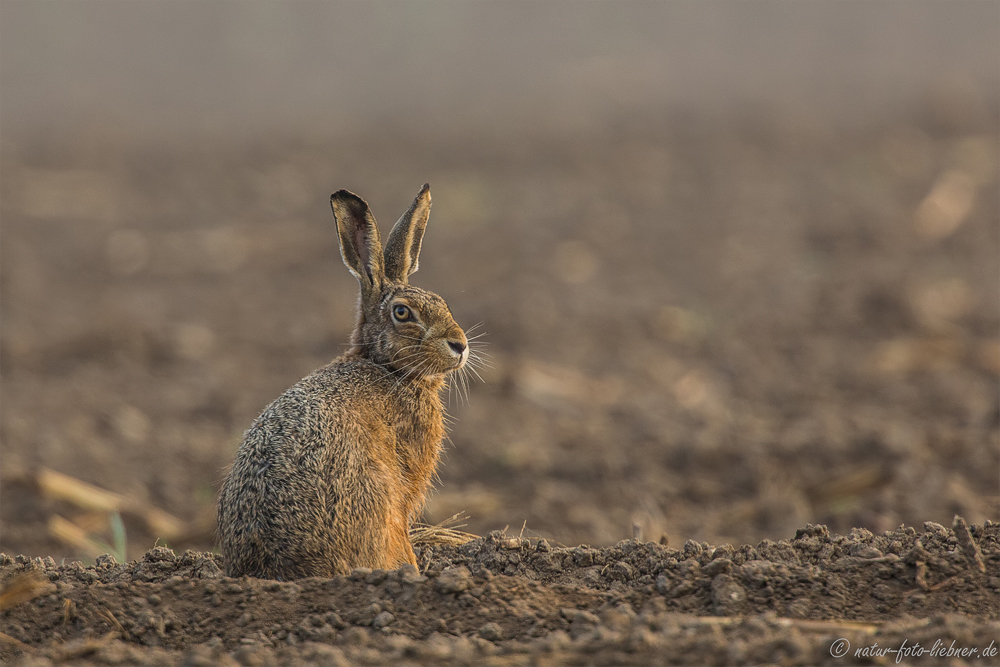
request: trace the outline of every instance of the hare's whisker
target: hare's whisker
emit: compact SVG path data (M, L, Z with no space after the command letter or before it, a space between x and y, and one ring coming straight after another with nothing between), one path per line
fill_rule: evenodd
M421 352L418 351L402 357L394 357L391 361L398 364L405 363L412 359L422 356Z
M465 406L470 404L468 389L468 378L467 373L464 367L459 374L460 387L464 390L464 394ZM461 391L460 394L461 397Z
M493 364L487 359L483 359L481 353L475 352L475 351L469 356L468 363L475 367L482 367L493 368Z
M468 369L470 373L475 375L476 379L477 377L480 382L485 382L481 376L476 369L472 366L468 366Z
M420 372L430 363L431 359L425 359L417 365L410 368L411 373L406 377L420 376Z

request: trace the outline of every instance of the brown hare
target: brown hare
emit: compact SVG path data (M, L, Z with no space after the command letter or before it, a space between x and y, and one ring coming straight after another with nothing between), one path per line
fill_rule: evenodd
M344 263L361 284L357 321L347 353L298 382L268 407L247 431L222 489L218 509L219 537L227 575L285 579L344 574L357 567L392 569L417 562L408 535L409 525L421 509L437 465L445 429L440 392L449 374L465 367L469 357L468 341L442 297L407 284L409 276L418 269L418 256L431 205L429 185L423 186L413 203L393 227L383 252L377 225L365 201L344 189L330 197Z

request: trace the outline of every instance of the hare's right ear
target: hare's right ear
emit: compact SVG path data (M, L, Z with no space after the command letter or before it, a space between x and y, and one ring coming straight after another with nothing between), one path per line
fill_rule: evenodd
M418 269L419 253L431 206L430 184L424 184L410 207L400 218L391 231L385 249L385 268L386 276L389 280L401 283L408 283L408 277Z
M384 278L384 259L377 224L366 202L356 195L346 190L341 190L331 195L331 204L337 227L342 255L344 263L360 283L363 296L380 288Z

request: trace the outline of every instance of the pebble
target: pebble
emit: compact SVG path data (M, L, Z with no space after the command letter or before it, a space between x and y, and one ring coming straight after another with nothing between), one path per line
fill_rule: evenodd
M383 628L391 624L396 620L394 615L391 612L383 611L376 615L372 622L372 626L377 629Z
M503 632L500 626L497 623L491 622L482 626L479 632L479 636L486 640L493 642L501 640L503 637Z
M464 566L457 567L449 567L442 571L440 575L435 579L434 584L436 590L443 594L455 594L460 593L468 589L471 584L471 572Z

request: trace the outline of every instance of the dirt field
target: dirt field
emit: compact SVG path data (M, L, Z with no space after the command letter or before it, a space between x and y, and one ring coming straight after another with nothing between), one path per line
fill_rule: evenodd
M371 136L167 144L123 142L110 127L75 142L64 137L7 143L0 164L2 334L0 538L4 578L26 569L42 571L52 591L2 613L7 658L28 644L21 661L172 664L365 663L823 663L840 636L857 646L942 641L983 649L999 638L1000 570L998 471L1000 467L1000 241L996 110L980 99L951 96L864 126L837 126L810 117L688 113L618 118L601 129L458 138L386 132ZM442 294L464 327L481 322L492 366L465 400L453 391L451 440L424 518L432 524L464 511L468 531L491 538L422 552L422 572L358 573L344 580L279 583L222 579L212 550L216 489L245 428L283 389L339 353L349 334L357 287L340 260L327 200L342 186L364 195L386 229L425 181L431 181L435 204L414 283ZM956 513L968 520L985 558L985 574L970 564L949 528ZM128 565L94 558L123 540ZM119 495L101 495L58 474Z
M2 167L2 534L3 576L40 569L53 588L2 615L5 654L28 664L67 662L174 664L306 662L329 664L495 664L835 662L830 647L841 636L855 647L936 642L983 649L1000 636L997 469L1000 465L997 133L971 116L942 113L864 128L841 129L754 117L710 121L678 113L668 124L638 117L599 137L532 137L459 146L404 135L322 145L281 140L250 146L64 146L38 141L4 153ZM215 490L245 427L282 389L339 352L351 325L356 286L340 261L326 202L330 189L345 186L366 195L385 228L426 178L436 202L416 283L444 294L462 325L484 322L492 367L464 400L450 396L455 426L425 518L434 523L464 511L469 532L506 531L460 547L424 548L421 572L357 573L345 580L279 583L222 578L212 549ZM118 494L128 565L92 559L115 542L106 505L48 470ZM948 528L955 513L968 519L985 558L985 575L970 565Z
M126 565L105 557L94 567L2 556L0 572L7 578L35 576L36 598L3 613L3 655L21 665L74 664L250 665L283 664L539 664L885 664L898 653L872 654L879 649L904 650L905 664L957 664L956 649L973 664L995 664L1000 624L1000 532L996 525L974 526L964 542L940 524L927 523L921 533L907 527L878 536L859 528L844 536L831 536L824 527L808 525L791 540L741 547L714 547L690 541L680 550L628 539L610 548L562 548L496 533L458 547L422 548L421 570L375 571L360 569L347 577L280 582L222 577L217 556L190 551L181 556L161 546Z

